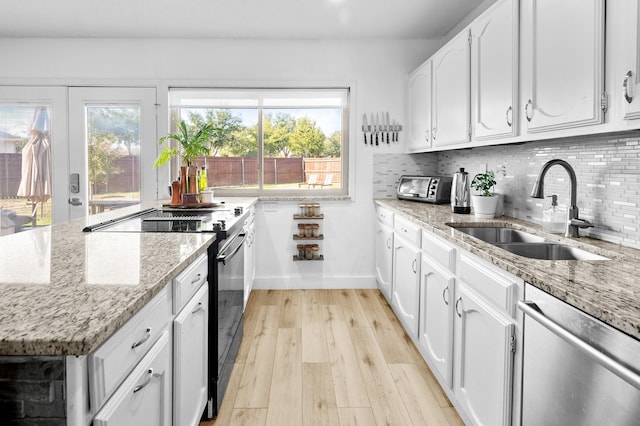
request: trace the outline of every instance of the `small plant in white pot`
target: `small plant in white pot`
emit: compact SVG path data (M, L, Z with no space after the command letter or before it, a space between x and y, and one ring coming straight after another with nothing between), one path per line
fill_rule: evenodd
M493 171L487 171L476 175L475 175L471 183L472 188L480 192L480 195L472 195L472 200L474 215L477 217L485 219L494 218L498 201L498 197L494 195L491 191L496 184L495 175Z

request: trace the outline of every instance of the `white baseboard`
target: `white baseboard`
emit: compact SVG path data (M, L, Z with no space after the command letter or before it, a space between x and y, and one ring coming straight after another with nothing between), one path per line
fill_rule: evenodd
M253 289L262 290L310 289L345 289L368 288L377 288L375 276L336 276L330 277L324 276L318 277L302 278L298 276L294 277L284 277L280 276L276 277L256 277L254 283Z

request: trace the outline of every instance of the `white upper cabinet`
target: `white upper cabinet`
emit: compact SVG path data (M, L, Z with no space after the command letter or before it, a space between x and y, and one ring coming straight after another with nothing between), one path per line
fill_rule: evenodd
M601 102L604 90L604 0L564 0L560 1L522 0L522 95L521 99L525 125L529 133L570 128L602 123L604 118Z
M619 94L616 107L620 107L621 112L617 115L627 120L640 118L640 31L638 27L640 23L640 8L638 0L617 0L607 3L607 18L615 25L609 25L607 29L608 46L607 61L611 66L607 68L607 73L611 73L613 87L611 91L614 96ZM613 41L610 45L609 40Z
M431 129L432 125L431 116L432 88L432 60L428 60L417 69L409 75L407 87L408 91L409 135L408 143L410 152L414 152L431 148Z
M471 139L470 128L470 58L469 29L461 32L432 57L433 74L432 85L432 139L434 147L450 146L468 143Z
M516 136L518 125L518 78L519 2L511 0L501 0L471 24L471 78L474 133L475 139L480 140Z

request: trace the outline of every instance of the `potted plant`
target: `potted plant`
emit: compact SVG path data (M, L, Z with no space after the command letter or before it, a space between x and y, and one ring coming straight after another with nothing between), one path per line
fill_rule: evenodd
M157 143L162 144L173 139L178 142L179 148L168 146L161 151L154 163L154 169L166 163L176 155L180 155L182 160L181 169L181 191L183 194L188 193L197 193L196 170L195 161L196 157L207 155L210 149L210 141L215 129L210 123L206 123L194 131L189 131L184 120L175 123L179 131L167 135L159 139Z
M487 171L475 175L471 183L472 188L480 191L480 195L472 195L472 200L474 215L481 218L494 218L496 210L498 199L491 191L496 184L495 175L493 171Z

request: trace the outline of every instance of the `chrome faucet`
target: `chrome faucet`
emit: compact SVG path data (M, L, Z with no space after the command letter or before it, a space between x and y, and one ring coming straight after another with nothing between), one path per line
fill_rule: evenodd
M575 172L571 165L565 161L560 159L553 159L544 164L538 175L531 193L531 197L535 198L544 199L544 178L549 168L555 165L561 165L568 173L570 178L571 184L570 194L571 202L568 212L568 216L565 231L565 237L579 237L579 228L588 228L593 226L589 221L579 218L579 210L577 206L577 180Z

